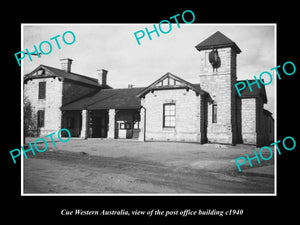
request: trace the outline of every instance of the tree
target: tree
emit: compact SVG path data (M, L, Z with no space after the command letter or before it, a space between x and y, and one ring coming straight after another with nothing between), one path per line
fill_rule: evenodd
M24 98L23 105L23 109L24 115L23 113L24 121L23 119L24 127L24 136L27 137L37 136L38 135L37 128L37 116L35 112L34 114L33 108L29 100L25 95Z

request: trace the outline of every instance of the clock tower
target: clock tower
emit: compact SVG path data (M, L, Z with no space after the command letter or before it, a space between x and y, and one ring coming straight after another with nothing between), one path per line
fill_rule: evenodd
M237 56L241 51L235 43L219 31L218 31L197 45L196 48L200 53L200 88L209 93L214 103L208 105L207 109L207 137L209 142L233 144L234 145L241 142L241 102L237 95L234 85L237 79L236 70L236 60Z

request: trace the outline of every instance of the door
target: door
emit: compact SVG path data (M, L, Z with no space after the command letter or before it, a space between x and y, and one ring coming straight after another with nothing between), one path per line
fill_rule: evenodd
M208 116L208 103L205 96L201 96L200 100L201 102L201 106L200 110L201 116L202 117L200 121L201 141L201 144L207 143L208 139L207 138L207 134Z
M106 138L107 136L108 126L108 122L107 113L104 111L93 111L91 115L90 126L90 137L95 138Z

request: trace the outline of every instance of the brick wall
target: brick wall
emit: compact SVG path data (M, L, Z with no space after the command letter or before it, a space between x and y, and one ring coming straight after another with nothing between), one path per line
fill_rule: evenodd
M145 97L141 102L142 106L146 108L146 128L141 128L141 133L146 129L146 140L178 141L196 142L200 142L201 138L200 131L200 95L196 96L195 92L191 90L188 91L184 89L173 89L171 90L160 90L148 93ZM163 103L175 103L176 105L176 122L175 128L163 128ZM144 123L144 114L142 111L141 116L141 127ZM143 133L139 136L143 138Z

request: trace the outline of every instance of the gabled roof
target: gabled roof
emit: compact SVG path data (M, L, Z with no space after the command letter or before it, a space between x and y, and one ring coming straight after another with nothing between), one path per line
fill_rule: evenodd
M269 117L274 121L274 118L272 117L272 113L269 111L265 109L263 109L264 114Z
M134 88L112 89L103 89L98 92L92 96L88 96L83 98L79 100L65 105L60 108L63 110L79 110L86 109L90 110L113 109L138 109L141 105L141 101L139 97L137 97L137 93L144 89L143 87L141 88Z
M200 88L200 84L192 84L170 73L167 73L159 79L147 87L134 88L112 89L103 89L94 94L91 94L73 102L62 106L61 109L64 110L79 110L86 109L91 110L114 109L139 109L141 106L141 97L145 95L152 90L171 89L183 88L187 88L193 90L196 94L205 95L209 97L208 93L204 91ZM167 85L160 85L160 83L165 81L169 83L164 83Z
M94 86L101 87L101 85L99 84L97 79L88 77L83 75L78 74L71 72L66 72L65 70L59 69L52 67L44 65L40 65L34 70L30 73L25 75L24 77L24 81L26 81L32 79L37 79L43 77L60 77L66 79L67 79ZM46 71L44 73L40 73L37 71L42 71L42 70ZM105 88L111 88L110 86L106 85Z
M234 42L222 33L219 31L217 31L217 32L210 36L206 39L197 45L195 46L198 51L209 49L221 48L228 47L232 47L238 55L241 51L240 48L237 46L235 42Z
M241 97L242 98L256 98L261 97L263 99L263 103L267 103L267 97L264 85L260 84L260 88L259 89L257 85L253 85L251 86L252 90L252 93L247 85L246 88L240 91ZM236 82L242 82L247 83L246 80L240 80ZM248 80L249 83L251 83L255 82L255 80Z
M137 94L138 97L142 97L144 96L151 91L158 90L169 89L173 89L184 88L193 90L196 94L204 95L207 94L209 94L201 89L199 84L192 84L183 79L176 76L171 73L168 72L160 78L154 82Z

